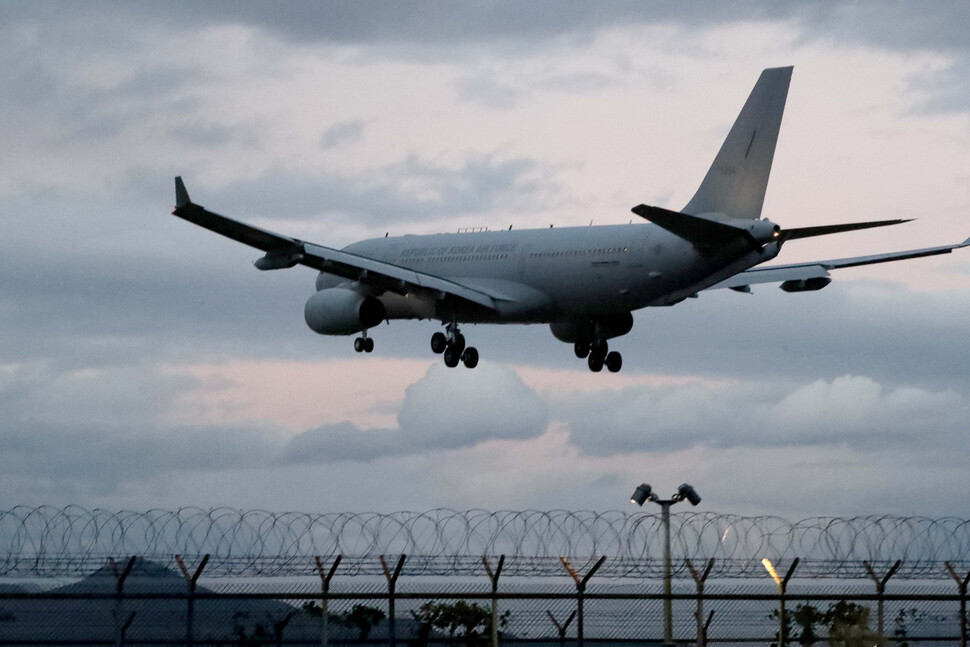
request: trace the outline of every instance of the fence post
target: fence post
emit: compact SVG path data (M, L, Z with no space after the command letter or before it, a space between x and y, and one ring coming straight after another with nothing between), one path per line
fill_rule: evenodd
M713 616L713 612L707 622L704 622L703 609L703 595L705 582L711 571L715 562L715 558L710 558L703 572L699 573L694 567L689 559L685 558L686 564L694 580L697 587L697 606L695 614L697 627L697 647L705 647L706 643L706 631Z
M120 630L120 643L122 647L125 645L127 631L130 627L136 615L136 611L132 611Z
M205 554L194 574L190 574L181 556L176 554L175 559L182 572L183 576L187 582L188 590L186 625L186 643L188 647L193 647L194 621L194 598L196 590L196 583L210 558L210 554Z
M884 633L884 601L883 597L887 581L898 571L902 564L902 560L897 560L887 573L882 579L878 577L867 560L863 560L863 564L868 574L875 584L877 593L877 644L881 646L885 644Z
M321 579L321 647L328 647L329 637L329 590L330 582L334 575L337 568L342 560L342 555L338 555L328 572L325 571L320 556L315 556L315 562L317 571Z
M388 583L388 614L389 632L388 643L390 647L395 647L396 641L395 602L395 598L396 582L406 559L406 555L402 554L399 559L393 574L388 567L384 555L380 555L380 562L383 568L384 573Z
M123 587L125 581L131 572L136 561L136 556L131 556L122 572L118 573L117 565L113 558L109 558L109 563L112 571L116 578L116 601L114 613L115 626L116 630L116 645L119 647L124 647L125 641L125 634L130 623L133 618L133 614L127 623L122 621Z
M492 647L498 647L499 643L498 618L498 595L497 591L499 578L505 561L505 555L501 554L495 571L493 572L488 561L487 556L482 556L482 561L487 574L491 582L492 593L491 604L491 641Z
M566 569L575 581L577 592L577 647L583 647L584 641L584 596L586 585L589 580L602 565L606 559L604 554L587 573L585 576L580 577L570 564L566 557L561 557L561 561Z
M967 647L967 639L968 635L967 622L967 597L968 583L970 583L970 571L962 580L951 563L946 561L945 565L950 575L958 585L960 597L960 647Z
M276 647L283 647L283 633L286 626L298 611L294 610L289 613L281 620L274 623L274 635Z
M762 562L769 574L776 583L779 591L779 618L778 647L785 647L786 641L786 609L785 598L788 583L795 571L800 559L796 557L792 562L784 578L780 577L771 562L766 557Z
M547 610L547 615L556 627L559 637L561 645L565 645L566 639L566 632L568 627L576 616L577 611L573 610L563 624L560 624L550 610Z

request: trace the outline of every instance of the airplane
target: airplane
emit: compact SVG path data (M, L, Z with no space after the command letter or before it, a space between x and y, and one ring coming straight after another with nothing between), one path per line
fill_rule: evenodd
M371 353L375 346L369 331L382 322L400 319L438 320L445 329L432 334L430 347L450 367L476 367L480 355L459 330L462 324L548 324L554 337L572 345L575 353L593 372L621 370L622 354L609 348L608 341L631 332L634 311L648 307L674 305L703 291L725 288L748 293L752 284L777 283L787 292L819 291L831 282L830 270L936 255L969 246L970 239L958 244L849 258L760 267L777 256L787 241L909 222L905 220L887 220L785 229L760 216L793 67L764 69L695 194L681 211L640 204L631 210L646 222L616 225L466 232L375 238L334 249L275 233L218 215L191 201L181 177L175 177L176 199L175 216L265 252L254 264L258 270L274 270L303 265L317 270L316 289L304 306L305 321L311 330L322 335L356 335L354 351Z

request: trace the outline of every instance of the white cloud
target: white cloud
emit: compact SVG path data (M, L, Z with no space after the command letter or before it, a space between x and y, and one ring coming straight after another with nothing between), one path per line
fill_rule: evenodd
M970 397L949 389L935 391L914 386L884 387L869 377L844 376L830 380L819 380L784 392L779 384L739 383L720 388L699 384L631 388L597 393L563 395L552 408L570 424L572 442L588 454L608 455L625 451L668 451L696 446L721 447L791 447L826 446L858 448L891 447L900 450L918 444L923 447L950 447L961 452L970 449L963 430L970 413Z
M424 378L408 387L398 417L403 437L407 443L428 449L451 448L473 445L485 440L527 438L539 436L545 429L548 418L547 405L533 390L526 386L513 370L490 362L483 362L474 371L451 370L438 363L432 364Z

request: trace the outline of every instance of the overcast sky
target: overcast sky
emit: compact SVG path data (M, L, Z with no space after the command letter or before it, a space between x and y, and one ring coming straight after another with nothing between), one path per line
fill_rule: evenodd
M763 214L785 227L891 218L919 218L904 226L789 243L777 262L796 262L960 242L970 236L970 9L966 2L906 3L382 2L0 2L0 507L45 504L134 509L223 506L307 511L422 510L438 507L626 509L630 492L644 479L666 494L687 480L701 492L703 509L736 514L826 515L919 514L969 517L965 492L970 474L970 252L841 272L822 293L789 294L765 285L752 295L712 292L672 308L639 311L633 331L611 344L625 355L622 374L594 374L543 326L468 326L463 331L483 355L480 368L447 370L429 348L434 322L394 322L373 331L376 352L357 356L349 338L320 337L305 327L302 310L316 278L308 268L262 273L251 267L258 252L171 217L174 175L182 175L194 200L219 213L336 248L365 237L449 231L472 226L527 228L628 222L640 202L678 209L688 201L763 67L796 66Z

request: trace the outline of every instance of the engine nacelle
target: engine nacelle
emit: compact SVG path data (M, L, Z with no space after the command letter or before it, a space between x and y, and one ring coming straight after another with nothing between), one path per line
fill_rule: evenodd
M562 342L573 343L580 340L590 342L597 338L605 340L625 335L633 328L633 318L631 313L625 312L588 319L557 322L550 323L551 333Z
M385 317L385 309L383 303L375 297L363 295L351 289L341 288L329 288L317 292L309 298L305 305L305 320L310 329L320 334L333 335L350 335L378 325Z
M832 279L829 277L816 277L805 279L789 280L782 283L779 287L786 292L795 292L816 291L822 289L831 283Z

